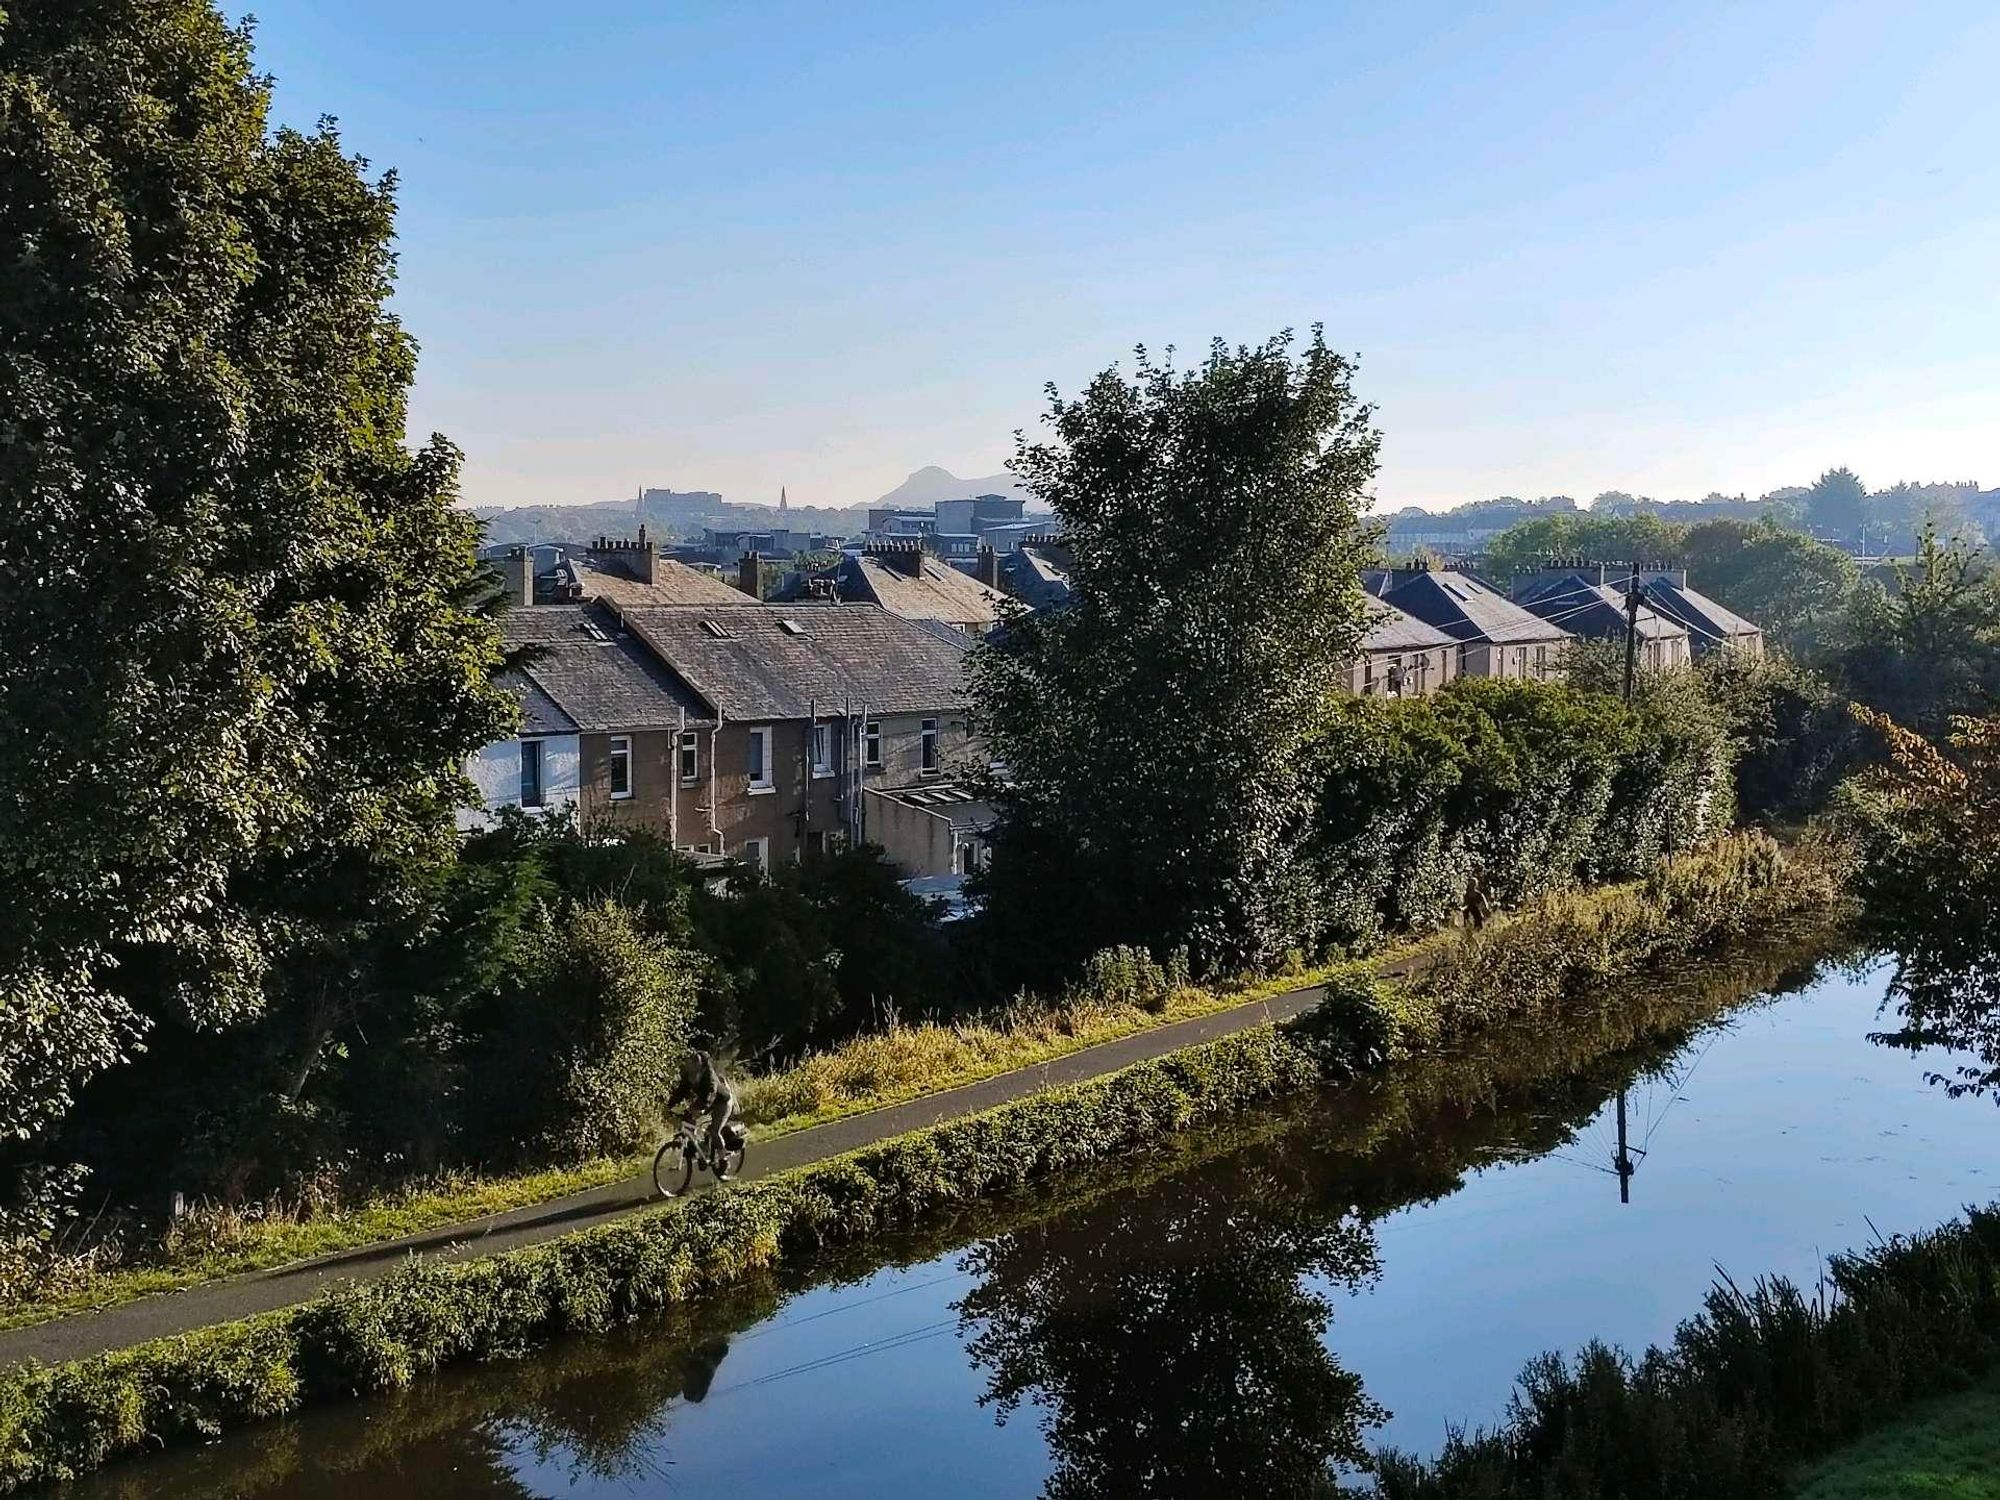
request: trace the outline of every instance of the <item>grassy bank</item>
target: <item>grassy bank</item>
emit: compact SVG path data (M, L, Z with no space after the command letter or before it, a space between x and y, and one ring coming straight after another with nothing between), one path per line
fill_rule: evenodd
M1755 1497L1790 1495L1795 1467L1885 1425L1914 1402L1977 1388L2000 1371L2000 1204L1935 1230L1830 1259L1825 1285L1811 1297L1781 1278L1743 1289L1726 1281L1713 1290L1701 1315L1682 1325L1671 1346L1651 1349L1638 1361L1598 1344L1569 1361L1544 1354L1525 1369L1507 1419L1497 1431L1454 1437L1434 1463L1384 1456L1377 1482L1385 1500L1448 1500L1588 1496L1614 1500L1696 1495Z
M1385 985L1357 965L1331 975L1329 1003L1296 1025L1260 1028L867 1148L854 1154L483 1261L415 1265L393 1278L294 1309L61 1367L16 1369L0 1377L0 1488L76 1474L138 1447L209 1436L332 1395L398 1388L422 1372L461 1360L514 1355L563 1332L612 1327L738 1284L785 1257L812 1255L1162 1139L1260 1102L1370 1070L1402 1050L1425 1047L1506 1018L1511 1007L1467 988L1469 973L1512 989L1524 1015L1547 1015L1595 979L1616 978L1833 899L1834 882L1816 861L1780 859L1770 841L1748 834L1687 857L1639 885L1606 895L1601 905L1549 906L1461 943L1405 988Z
M1922 1404L1893 1425L1810 1466L1795 1481L1799 1500L2000 1500L2000 1382L1990 1382L1980 1389Z

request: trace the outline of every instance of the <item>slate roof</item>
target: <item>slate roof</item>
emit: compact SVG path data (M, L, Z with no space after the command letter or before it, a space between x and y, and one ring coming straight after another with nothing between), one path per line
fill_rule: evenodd
M499 680L524 679L523 712L541 714L551 706L570 727L547 732L597 732L677 726L684 709L690 722L707 722L713 716L699 698L687 691L609 611L589 604L541 605L507 611L500 621L503 643L509 648L530 644L536 648L527 664Z
M904 618L937 620L984 629L999 620L1003 596L967 574L925 555L921 559L921 575L913 577L878 557L862 556L844 558L839 565L843 598L875 603Z
M1385 596L1400 609L1443 631L1455 641L1481 641L1494 644L1544 643L1564 639L1567 632L1511 600L1471 573L1453 570L1434 570L1401 574L1386 574Z
M589 555L573 554L566 559L586 599L600 599L618 607L655 606L730 605L744 603L748 596L720 579L673 559L661 558L655 564L655 580L651 585Z
M526 672L510 670L496 675L495 685L515 696L521 712L520 736L575 734L580 727Z
M1071 594L1066 561L1038 547L1024 545L1001 558L1002 576L1012 594L1033 609L1066 604Z
M1370 597L1367 603L1371 624L1361 640L1361 650L1369 654L1408 651L1427 651L1454 644L1452 637L1386 601Z
M1626 627L1625 596L1620 589L1589 581L1583 575L1573 574L1534 580L1522 589L1518 601L1530 611L1574 633L1598 638L1623 637ZM1662 639L1688 635L1686 628L1643 603L1637 614L1637 632L1641 639Z
M1763 635L1760 627L1690 587L1657 577L1643 580L1642 586L1649 603L1662 614L1684 626L1702 647Z
M638 608L622 611L626 623L694 692L730 720L774 721L845 712L893 714L934 712L960 703L971 638L904 619L874 604L745 604L726 609Z

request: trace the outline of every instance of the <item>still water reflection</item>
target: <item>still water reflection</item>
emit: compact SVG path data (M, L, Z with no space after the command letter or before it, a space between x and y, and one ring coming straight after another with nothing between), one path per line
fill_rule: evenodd
M314 1413L193 1452L109 1471L79 1490L87 1495L690 1496L1314 1495L1374 1445L1431 1450L1452 1421L1492 1421L1524 1359L1599 1337L1635 1348L1670 1336L1716 1274L1776 1271L1810 1282L1825 1252L1935 1222L1996 1195L2000 1145L1985 1109L1926 1087L1924 1060L1870 1046L1887 966L1836 969L1769 954L1671 986L1643 986L1554 1043L1493 1045L1396 1071L1372 1089L1310 1099L944 1227L794 1283L764 1283L695 1319L567 1343L524 1363L447 1374L397 1397ZM1616 1099L1623 1088L1631 1203L1620 1204Z

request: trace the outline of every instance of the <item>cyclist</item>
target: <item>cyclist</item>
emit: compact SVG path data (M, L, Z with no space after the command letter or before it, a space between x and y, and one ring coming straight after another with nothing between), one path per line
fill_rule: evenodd
M687 1105L683 1119L688 1125L706 1113L706 1149L719 1178L727 1176L724 1132L734 1117L737 1100L732 1088L707 1051L693 1050L683 1064L676 1085L668 1098L666 1108L670 1118L681 1105Z

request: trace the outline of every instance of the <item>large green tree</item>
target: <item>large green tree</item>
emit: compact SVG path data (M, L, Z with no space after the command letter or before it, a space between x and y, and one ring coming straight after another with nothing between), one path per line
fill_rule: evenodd
M1919 537L1914 561L1893 565L1889 587L1871 579L1855 589L1830 660L1831 670L1853 698L1935 738L1945 735L1951 716L1988 712L2000 697L2000 575L1987 568L1983 550L1958 540L1942 540L1928 528Z
M1859 576L1852 558L1837 548L1772 523L1720 519L1689 528L1676 555L1688 568L1690 585L1761 626L1769 637L1797 655L1814 654L1842 613Z
M330 123L308 133L272 129L247 30L229 27L208 0L6 0L0 11L0 577L0 986L0 1133L31 1170L78 1088L128 1055L149 1027L216 1028L266 1015L291 1072L308 1071L357 988L370 934L410 917L450 844L463 755L505 729L507 708L486 682L496 642L475 608L475 525L455 504L458 453L441 439L404 447L405 401L416 351L385 305L392 281L393 183L344 153Z
M1516 524L1486 545L1486 568L1501 581L1539 566L1548 558L1582 557L1606 562L1649 561L1676 556L1684 530L1647 511L1633 514L1601 514L1594 512L1544 516Z
M1033 493L1053 508L1072 555L1069 607L1014 621L999 643L976 653L972 668L981 727L1006 770L1007 824L994 860L989 898L998 929L1053 960L1116 940L1192 948L1201 964L1262 963L1316 939L1318 899L1301 854L1314 797L1299 770L1300 752L1326 724L1367 619L1357 574L1372 546L1362 518L1380 439L1353 388L1354 367L1315 332L1301 347L1288 333L1257 347L1214 346L1200 366L1182 371L1139 352L1134 371L1105 370L1072 400L1050 389L1049 441L1021 443L1013 466Z
M1804 498L1804 517L1814 532L1827 539L1842 544L1857 543L1868 516L1866 490L1860 479L1849 469L1842 467L1824 472L1808 490Z

